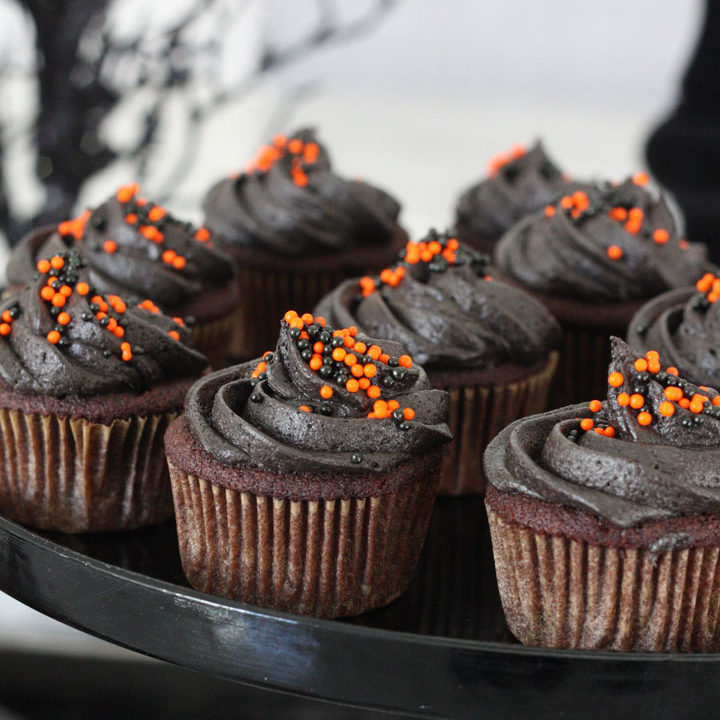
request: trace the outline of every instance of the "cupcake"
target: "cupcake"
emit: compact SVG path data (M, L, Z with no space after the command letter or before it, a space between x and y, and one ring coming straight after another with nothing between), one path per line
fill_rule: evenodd
M333 329L321 319L288 311L282 323L276 350L256 360L211 374L194 385L186 397L185 414L171 425L165 439L175 504L181 560L188 580L196 589L254 604L323 617L354 615L388 603L404 591L419 557L437 489L442 447L451 438L447 423L447 393L432 389L424 372L396 343L377 343L356 333L356 328Z
M518 420L497 436L486 451L485 465L489 483L486 501L499 588L508 627L523 644L536 646L630 651L709 652L720 651L720 572L720 393L679 378L673 368L661 369L662 357L652 350L640 357L621 341L613 337L606 398Z
M264 145L241 174L218 182L208 193L203 204L207 226L237 261L242 297L242 314L236 337L236 354L249 358L257 356L277 341L277 320L288 307L313 307L321 297L346 278L380 270L395 259L407 240L407 235L398 224L400 206L396 200L382 190L360 180L346 180L333 172L327 151L317 140L314 129L303 129L288 138L276 135L272 145Z
M681 376L696 384L720 388L720 302L720 276L707 273L696 283L696 287L682 288L667 292L645 304L631 320L628 330L628 343L637 351L643 353L650 349L656 349L664 359L678 370Z
M181 412L185 393L207 364L205 357L185 345L191 336L182 324L157 312L128 304L117 295L103 293L94 286L79 253L67 251L38 262L37 277L26 288L5 298L0 305L0 435L4 449L0 472L0 514L32 527L73 533L130 529L161 522L172 516L172 500L162 441L170 421Z
M488 177L466 190L459 199L456 209L456 226L459 240L490 255L501 236L522 218L557 200L561 196L583 188L584 184L574 182L556 166L546 153L542 144L539 140L528 150L521 146L515 146L507 153L498 155L491 159L488 170Z
M624 335L628 322L645 301L669 289L692 285L708 267L705 246L688 243L680 237L678 227L664 197L651 194L645 187L646 176L639 174L619 185L606 184L565 196L557 203L521 221L502 238L496 249L494 259L500 275L528 291L545 304L561 323L565 333L560 362L552 396L560 406L600 395L604 392L601 379L609 361L609 334Z
M432 230L423 241L408 243L402 260L373 278L367 277L345 281L321 301L315 311L336 326L355 326L364 334L400 342L425 369L433 387L445 389L450 393L450 426L455 440L444 453L440 494L483 494L486 485L481 466L482 453L490 439L511 420L546 409L548 388L558 359L555 348L560 344L561 330L545 306L513 286L492 280L488 257L458 243L456 238Z
M216 247L207 228L197 228L173 218L165 209L141 197L137 184L120 187L117 193L94 210L83 213L79 218L33 232L24 238L13 252L7 270L8 284L16 290L34 278L38 259L75 249L86 263L90 283L100 292L122 295L129 303L148 300L172 317L183 317L192 327L192 345L218 366L225 364L238 303L238 291L230 257Z

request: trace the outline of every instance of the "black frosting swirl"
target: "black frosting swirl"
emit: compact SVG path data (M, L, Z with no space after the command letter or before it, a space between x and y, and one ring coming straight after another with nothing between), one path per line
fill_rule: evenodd
M131 391L141 392L165 382L199 375L207 364L205 357L188 347L190 333L183 325L159 313L127 304L118 297L97 293L82 265L84 261L74 251L60 254L64 261L63 269L42 273L22 290L9 296L0 303L0 382L8 388L23 394L38 394L56 397L84 397ZM54 286L71 290L61 308L40 296L51 277L57 278ZM83 282L90 287L84 295L77 289ZM117 325L123 329L113 331Z
M278 158L268 167L252 166L239 176L222 180L210 189L203 203L207 226L231 244L255 248L291 256L350 251L369 245L389 245L398 230L399 203L387 193L365 182L343 179L333 172L326 149L318 142L313 129L304 129L295 133L289 142L284 138L276 141ZM294 140L300 143L298 152L294 153L287 149ZM316 150L307 157L302 151L309 146ZM267 146L265 151L272 151L274 146Z
M543 305L518 289L493 279L490 273L489 258L459 244L451 264L440 255L428 262L400 263L407 270L401 282L394 286L377 280L377 290L364 296L358 279L344 282L320 301L315 312L336 326L356 326L365 334L400 342L426 370L461 368L494 368L507 363L532 364L544 358L560 342L560 327ZM441 242L444 248L448 240L448 235L439 236L432 231L422 242Z
M720 302L708 300L707 294L695 288L681 288L663 294L644 305L633 318L628 328L628 343L636 350L643 353L654 348L668 364L676 367L682 376L697 384L720 387Z
M171 315L182 314L199 295L229 284L233 277L232 260L223 252L214 246L207 230L178 220L162 209L154 210L163 217L153 221L148 216L156 206L140 197L135 186L127 186L90 213L75 220L60 224L57 230L49 234L37 232L26 236L14 250L7 269L8 282L12 286L22 286L34 278L37 260L73 248L86 260L90 283L100 291L123 295L128 299L150 299ZM174 266L169 256L182 258ZM119 197L127 198L127 202L120 202Z
M622 374L623 383L610 389L601 411L594 416L596 427L613 427L614 437L580 429L579 419L591 415L586 404L568 407L516 421L500 433L487 448L484 462L490 483L499 490L513 492L592 513L617 526L628 527L650 520L683 515L720 511L720 407L711 401L719 395L714 389L705 390L665 372L638 372L633 365L637 356L620 340L613 338L610 372ZM688 399L698 394L706 398L699 413L667 399L665 389L669 386L681 388ZM631 393L643 394L645 407L633 409L631 405L618 403L618 398ZM638 423L642 413L649 413L651 420L646 426ZM670 415L667 409L666 402L673 407Z
M375 402L364 392L350 392L340 383L311 370L289 326L283 321L276 351L266 357L266 371L251 377L259 361L253 361L208 375L196 383L186 396L185 421L189 430L211 456L226 466L249 464L268 471L362 473L384 471L418 455L438 448L451 438L447 422L448 405L447 392L431 389L423 369L415 364L389 385L383 383L382 400L397 400L401 416L404 408L413 408L413 420L369 417ZM382 363L364 358L378 367L378 379L394 369ZM326 384L334 390L331 398L322 400L320 390ZM385 351L401 353L401 348L393 343L382 343Z
M492 175L467 189L459 199L456 210L456 225L489 240L497 239L521 218L557 200L562 194L582 188L584 184L568 180L548 156L542 144L539 140L527 151L499 166Z
M672 288L690 285L710 266L706 259L706 247L688 243L680 238L676 222L664 197L655 197L642 186L629 179L618 186L607 184L588 189L585 194L587 206L581 210L573 206L566 208L561 201L556 204L554 214L539 213L525 218L504 235L495 250L495 261L499 270L531 289L544 294L586 300L618 302L651 297ZM626 222L614 219L610 214L616 207L630 213L634 207L642 212L642 222L634 232L628 231Z

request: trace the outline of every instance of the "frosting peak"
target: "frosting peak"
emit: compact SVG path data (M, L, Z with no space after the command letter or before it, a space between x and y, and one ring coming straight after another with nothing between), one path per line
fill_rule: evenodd
M135 306L116 294L105 294L94 287L87 271L85 259L71 250L37 262L37 278L23 290L5 299L0 306L0 379L9 388L20 393L80 397L117 392L144 391L165 381L197 376L208 363L204 357L186 346L190 336L182 319L165 317L157 309Z
M507 363L531 364L544 358L559 343L560 331L556 321L542 305L517 288L493 280L488 257L458 242L450 233L439 234L432 229L422 241L408 243L396 264L382 271L378 276L346 281L320 301L316 311L335 325L354 325L372 336L389 338L403 344L426 369L491 368Z
M707 272L696 284L695 288L683 288L671 291L651 300L638 311L629 326L628 341L631 346L643 352L651 347L657 349L665 359L677 367L682 375L693 382L720 387L720 296L720 276Z
M664 196L656 197L645 188L646 176L641 172L619 185L604 184L566 195L543 212L527 217L504 235L496 249L495 259L500 270L532 289L547 295L559 295L579 299L618 302L653 296L668 289L692 284L701 272L709 267L704 246L689 243L680 237L678 228Z
M431 389L425 372L395 343L378 343L359 334L356 328L333 329L320 317L288 311L282 322L278 346L258 360L207 376L193 386L186 400L186 424L207 451L225 465L250 464L264 469L297 472L331 471L372 472L390 468L420 453L434 449L451 438L447 424L448 401L446 392Z
M627 527L649 520L686 514L720 511L720 395L716 390L695 385L679 377L674 367L662 367L659 355L655 350L639 356L620 340L613 337L607 399L603 403L598 400L519 420L501 432L487 449L485 463L491 483L500 490L519 493L592 513L618 526Z
M292 256L307 253L342 252L368 245L390 244L398 229L399 204L387 193L362 181L345 180L334 173L327 150L317 139L314 129L301 129L289 137L276 136L272 143L262 147L239 175L218 182L208 193L203 203L208 227L223 237L229 244L253 247Z
M90 282L99 290L123 295L128 299L150 299L168 312L181 315L201 293L215 289L232 282L233 270L230 258L215 247L208 228L197 228L176 219L163 207L144 198L137 183L120 187L116 194L92 211L88 210L76 219L62 222L57 227L55 232L32 234L23 239L12 255L8 268L8 279L11 285L22 286L32 278L37 261L41 258L73 249L81 255L86 264Z

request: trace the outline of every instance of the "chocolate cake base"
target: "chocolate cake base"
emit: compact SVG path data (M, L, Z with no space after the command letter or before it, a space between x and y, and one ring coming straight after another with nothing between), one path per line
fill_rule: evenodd
M521 495L501 492L489 485L486 500L498 584L506 620L512 633L525 645L561 648L667 652L717 652L720 648L720 514L688 516L648 522L633 528L614 527L596 516Z
M261 356L263 352L274 348L278 338L280 321L286 311L292 308L300 313L312 311L320 299L341 282L349 278L376 273L395 262L408 240L408 234L399 227L390 244L377 247L370 243L360 251L312 256L288 257L228 243L223 246L235 259L239 277L241 312L233 343L233 356L242 360Z
M352 616L389 603L405 590L418 560L425 537L437 489L440 452L434 452L392 469L387 476L358 478L296 474L288 480L288 492L283 492L284 477L249 466L228 468L207 454L190 434L181 418L168 431L166 444L183 569L190 584L198 590L262 606L322 617ZM261 494L253 490L274 488L275 494ZM202 471L201 476L188 472L189 467ZM367 494L338 491L365 490Z
M487 483L482 464L482 455L487 445L498 432L511 422L521 417L545 411L547 407L550 385L558 360L558 353L553 351L549 357L531 366L511 365L489 370L476 370L428 373L433 386L448 391L450 396L449 426L453 434L453 442L445 449L438 495L453 495L484 494Z
M0 440L2 447L0 466L0 513L27 526L71 533L133 529L162 522L172 516L172 499L163 448L163 436L171 421L181 412L184 395L192 381L184 381L163 386L139 395L123 394L104 397L59 399L50 397L22 395L5 388L0 389Z

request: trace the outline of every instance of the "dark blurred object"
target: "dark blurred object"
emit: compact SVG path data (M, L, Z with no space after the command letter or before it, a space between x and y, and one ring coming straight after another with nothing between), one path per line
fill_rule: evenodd
M646 150L648 163L654 176L674 194L684 212L688 237L691 241L708 243L713 260L720 261L720 92L718 88L718 69L720 65L720 0L706 0L704 24L700 39L683 81L681 101L670 116L653 133L648 141Z
M140 660L117 660L59 655L44 655L19 651L0 650L0 720L370 720L397 717L378 712L341 707L212 678L167 664Z

